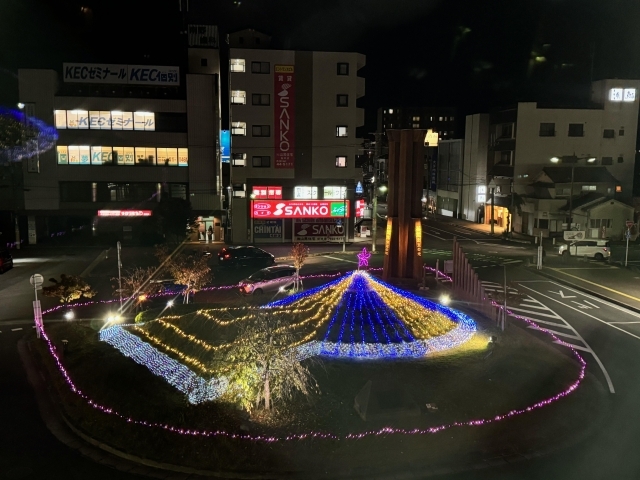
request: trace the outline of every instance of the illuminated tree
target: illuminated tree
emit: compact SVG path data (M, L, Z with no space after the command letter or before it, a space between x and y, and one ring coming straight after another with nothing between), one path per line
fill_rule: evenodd
M135 297L132 301L136 312L149 294L155 293L153 290L153 285L149 280L155 271L155 267L142 268L144 267L136 267L136 268L125 271L121 278L122 288L122 297ZM114 291L113 293L116 298L119 295L118 290L118 278L116 277L111 280L117 283L114 284Z
M189 295L202 289L213 277L211 269L208 265L208 261L207 257L198 255L193 253L191 254L180 253L176 254L169 254L168 249L164 246L158 246L156 250L155 254L159 261L164 264L164 268L171 274L176 284L185 286L183 293L184 303L189 303Z
M318 387L309 369L311 360L300 361L294 347L296 338L289 328L290 322L285 315L272 313L266 310L258 313L241 327L237 337L223 362L226 368L230 386L228 393L233 399L239 399L243 407L249 411L262 407L269 412L276 402L286 402L292 400L297 392L309 397Z
M299 288L301 283L300 280L299 273L307 258L309 253L309 250L307 246L301 243L297 243L292 246L291 252L291 256L293 259L293 264L296 269L295 288L296 292Z
M54 278L48 279L55 285L44 287L42 293L46 296L59 298L61 303L65 304L82 297L89 298L95 296L96 292L92 290L90 286L80 277L76 276L61 274L59 281Z

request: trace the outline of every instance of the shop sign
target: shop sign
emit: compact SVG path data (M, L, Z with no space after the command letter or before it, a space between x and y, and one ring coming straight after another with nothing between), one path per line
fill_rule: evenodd
M221 130L220 135L220 147L221 163L230 163L230 147L231 143L230 132L229 130Z
M283 220L279 219L273 220L263 220L255 219L253 222L253 239L281 239L283 236Z
M315 242L339 242L343 240L345 231L343 225L338 223L337 219L323 219L306 218L302 219L295 219L293 222L293 242L304 242L308 243Z
M275 130L274 141L275 155L274 168L294 169L295 157L295 88L294 65L274 65L274 120Z
M290 201L270 200L252 201L251 217L266 219L267 217L274 218L318 218L349 217L350 204L348 200L344 201L306 201L294 200Z
M179 67L175 66L158 66L136 65L107 64L63 63L63 82L88 83L117 84L152 85L167 86L179 86Z
M101 217L148 217L152 215L152 210L98 210L98 216Z

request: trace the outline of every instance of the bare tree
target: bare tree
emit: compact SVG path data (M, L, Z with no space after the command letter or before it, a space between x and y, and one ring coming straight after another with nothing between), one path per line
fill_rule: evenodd
M167 267L175 280L176 284L185 286L185 290L183 291L184 303L188 305L190 294L199 291L211 280L212 276L211 268L208 265L208 261L206 257L193 254L178 254L169 260Z
M136 297L132 299L135 311L137 311L148 295L154 293L153 289L153 285L149 280L155 271L155 267L142 268L144 267L137 267L132 269L126 270L122 278L122 295L126 297ZM117 282L114 287L114 296L118 296ZM118 282L117 277L111 280Z
M55 284L43 288L43 294L46 296L59 298L61 303L66 304L74 300L80 299L81 297L90 298L95 296L96 292L92 290L90 286L80 277L71 275L61 274L59 281L54 278L49 278L49 281Z
M296 291L299 290L301 284L299 274L300 270L304 264L309 254L309 248L305 245L301 243L297 243L292 246L291 252L291 256L293 260L294 267L296 268L295 289Z
M318 387L308 367L311 360L301 361L294 346L297 337L288 328L290 324L282 313L264 310L258 312L240 328L239 334L224 361L227 366L231 388L229 394L239 399L245 408L250 411L263 405L265 410L271 410L274 403L290 401L297 391L308 397Z

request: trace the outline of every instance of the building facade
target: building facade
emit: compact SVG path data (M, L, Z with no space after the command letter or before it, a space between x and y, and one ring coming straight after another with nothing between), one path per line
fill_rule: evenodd
M230 48L230 72L232 228L233 243L300 241L341 241L346 230L351 238L355 206L357 180L362 178L362 170L356 167L356 157L363 141L357 138L356 129L364 124L364 111L356 106L356 100L365 95L364 79L356 74L365 64L365 56L356 53L306 52L257 48ZM306 218L303 213L287 215L275 205L293 205L303 208L330 207L327 214L317 213Z
M95 234L105 231L125 240L142 240L152 229L150 218L163 196L189 200L195 213L208 221L202 228L215 227L220 238L223 223L221 197L219 139L220 121L220 63L216 40L205 47L189 48L186 73L177 66L148 66L89 64L63 64L61 76L53 70L23 69L19 71L19 99L27 112L57 128L58 139L55 147L23 162L24 192L24 214L28 219L29 243L51 234L54 226L70 218L89 219Z

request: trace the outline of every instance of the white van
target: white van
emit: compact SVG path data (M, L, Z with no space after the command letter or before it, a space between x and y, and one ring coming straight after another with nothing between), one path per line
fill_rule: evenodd
M597 260L602 260L609 259L611 255L611 251L608 240L583 240L568 244L561 244L559 247L558 254L565 256L571 255L572 256L585 257L593 258Z

